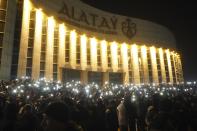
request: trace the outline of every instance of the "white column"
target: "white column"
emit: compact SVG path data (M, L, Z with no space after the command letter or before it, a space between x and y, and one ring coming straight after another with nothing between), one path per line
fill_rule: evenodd
M100 45L101 43L101 62L102 70L105 72L108 68L107 54L107 42L103 40L104 41L101 41Z
M95 38L91 38L90 41L90 57L92 70L95 71L97 70L97 40Z
M80 45L81 43L80 49L80 53L81 65L81 69L84 70L87 68L87 37L84 35L83 34L80 38Z
M140 78L139 67L138 52L138 48L136 44L135 44L131 46L131 53L132 61L133 69L131 70L133 70L134 84L140 84Z
M121 53L122 65L124 74L123 83L126 83L124 84L129 83L129 78L128 63L128 47L126 43L122 43L124 44L121 44Z
M29 26L30 20L29 22L30 17L31 3L30 4L29 0L24 0L23 8L22 25L21 31L20 46L18 62L18 68L17 77L20 77L26 75L26 70L27 58L26 60L27 56L28 41L29 33Z
M171 64L170 51L168 50L164 51L166 52L166 56L168 65L169 76L170 82L169 80L169 84L173 84L173 79L172 68Z
M183 73L182 67L183 69L181 59L179 55L178 56L179 69L180 67L179 71L180 75L180 82L184 82Z
M175 71L174 75L175 73L174 79L175 77L176 82L173 83L178 84L177 75L176 71L177 72L176 64L175 60L176 62L175 57L175 55L173 51L172 53L172 57L173 61L172 59L173 63L172 63L174 66L174 73Z
M58 47L59 45L58 52L58 80L61 81L62 79L62 70L61 68L65 66L65 42L66 30L64 24L60 24L59 27L59 43Z
M159 56L161 69L162 83L166 83L166 74L164 60L164 55L163 57L164 53L162 48L159 48Z
M149 77L148 66L147 53L147 47L145 46L141 46L141 58L142 62L143 70L144 84L148 84L149 82Z
M156 84L160 83L159 82L158 77L157 61L156 60L156 51L155 47L150 47L151 62L152 70L153 83Z
M48 20L47 37L46 52L46 56L45 71L45 75L46 79L50 80L53 79L53 58L54 42L54 32L55 22L53 18L54 17L49 17Z
M178 60L178 56L176 52L175 57L175 59L174 57L176 64L175 65L176 71L175 75L176 74L177 83L180 84L181 80L180 82L180 76L179 78L180 74L179 76L180 70L179 61Z
M75 69L76 67L76 49L77 35L75 31L71 31L70 34L70 46L69 44L70 48L70 55L69 53L70 59L70 64L71 68Z
M36 18L35 29L34 40L33 55L32 70L32 78L35 79L39 79L40 69L40 59L41 53L40 55L41 50L42 32L42 22L43 14L41 10L40 9L38 10L37 8L36 13Z
M118 46L116 42L112 42L110 48L111 46L110 50L111 48L111 58L112 68L114 72L117 72L118 70Z

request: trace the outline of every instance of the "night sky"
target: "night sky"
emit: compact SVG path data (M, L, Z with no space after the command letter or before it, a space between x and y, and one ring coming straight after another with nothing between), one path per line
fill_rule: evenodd
M152 21L167 27L174 34L177 41L177 49L178 51L181 55L183 66L184 76L185 80L197 80L197 41L196 43L197 35L197 15L196 10L197 12L196 4L193 2L188 0L184 2L183 0L172 0L170 1L164 0L112 0L81 0L91 5L100 9L115 13L132 17L139 18Z

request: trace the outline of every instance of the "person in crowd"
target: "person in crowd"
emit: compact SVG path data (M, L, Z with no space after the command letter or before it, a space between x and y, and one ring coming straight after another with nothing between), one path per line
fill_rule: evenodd
M83 129L78 125L73 122L70 122L69 119L69 110L66 104L62 102L53 102L55 103L50 103L46 109L46 111L45 111L42 123L43 130L46 131L83 131Z
M109 102L106 108L105 112L105 116L106 130L109 131L117 131L118 129L118 121L117 114L115 108L116 110L116 105L114 100L113 100Z
M126 110L125 103L124 105L124 100L122 100L118 106L117 109L118 122L120 130L121 131L128 131L128 123L129 125L128 121L129 123L128 118L128 117L126 113L127 113Z
M130 93L126 93L124 99L124 103L123 103L125 107L126 111L126 115L128 118L129 129L132 131L135 131L137 128L137 114L136 105L135 105L137 100L136 96L133 94L135 93L131 93L134 95L129 95L131 94ZM133 97L134 96L135 96L135 98Z
M13 102L7 101L5 105L4 115L2 123L2 129L0 130L5 131L14 131L15 129L16 124L17 120L17 107L15 103Z
M16 129L16 131L34 131L38 129L38 120L34 112L33 113L33 108L30 104L26 104L22 107L21 108L21 109L19 113L19 117Z

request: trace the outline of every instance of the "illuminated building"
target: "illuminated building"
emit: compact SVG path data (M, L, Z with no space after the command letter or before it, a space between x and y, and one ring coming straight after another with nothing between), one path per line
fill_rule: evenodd
M49 79L65 81L73 80L79 80L84 83L95 82L102 84L106 82L120 83L147 84L159 84L163 83L172 84L178 84L183 82L183 75L180 55L176 51L176 43L173 35L167 28L149 21L108 13L90 6L79 0L52 0L48 1L44 0L0 0L0 75L0 79L11 79L16 77L29 76L35 79L42 77Z

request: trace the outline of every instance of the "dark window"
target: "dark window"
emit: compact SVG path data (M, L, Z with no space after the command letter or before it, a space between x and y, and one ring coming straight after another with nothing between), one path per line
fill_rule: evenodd
M67 81L66 82L68 81L75 80L79 81L80 79L80 71L79 70L67 69L63 69L63 74L62 72L63 77L62 75L63 81Z
M31 68L27 68L26 71L26 75L30 77L31 77L32 71L32 69Z
M27 61L27 67L32 67L32 58L28 58Z
M6 11L2 10L0 10L0 19L1 21L5 21L6 13Z
M102 83L102 73L100 72L88 72L88 82L91 83L93 82L98 84L101 85Z
M28 47L33 47L34 39L28 39Z
M44 61L45 59L45 52L42 52L41 55L41 61Z
M110 83L121 84L123 83L123 74L121 73L109 73L109 81Z
M29 31L29 37L32 38L34 37L34 31L35 30L31 29Z
M57 64L53 64L53 72L57 72Z
M57 79L57 73L53 73L53 80L56 81Z
M54 55L53 58L53 63L57 63L57 55Z
M54 54L57 54L58 52L58 48L56 47L54 47Z
M4 37L3 33L0 33L0 47L4 46L3 45L3 35Z
M35 21L31 20L30 19L30 23L29 28L34 28L35 26Z
M46 63L42 62L40 64L40 70L45 70L45 64Z
M27 57L32 57L33 53L33 52L32 48L28 48Z
M1 65L1 60L2 52L2 48L0 48L0 63Z
M0 21L0 32L4 32L4 28L5 22Z
M44 71L40 71L40 78L44 77L45 72Z

